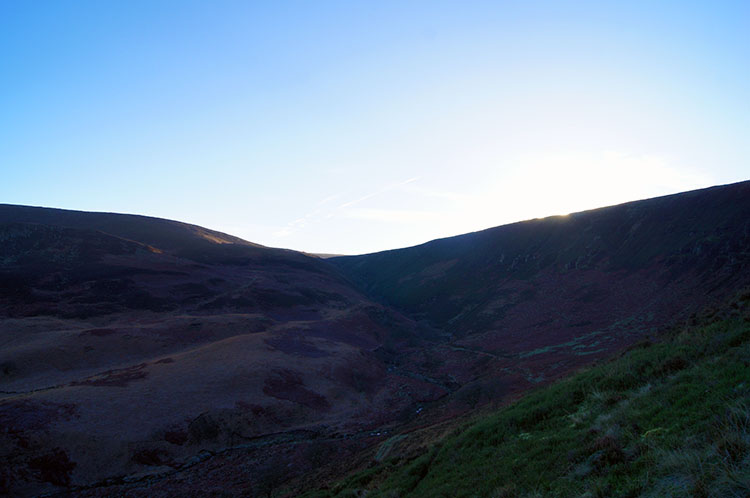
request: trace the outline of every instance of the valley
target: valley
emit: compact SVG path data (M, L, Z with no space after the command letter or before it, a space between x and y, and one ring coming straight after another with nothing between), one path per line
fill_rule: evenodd
M601 363L643 341L660 342L667 331L697 321L707 310L724 308L750 285L750 181L554 217L526 221L407 248L356 256L318 256L257 245L229 235L188 224L139 216L0 205L0 460L0 491L16 496L169 496L202 492L215 495L294 496L311 489L375 489L399 469L386 467L389 458L415 459L468 422L557 383L585 367ZM335 484L351 472L361 472L372 465L381 477L364 479L361 486ZM400 492L429 496L429 488L399 486Z

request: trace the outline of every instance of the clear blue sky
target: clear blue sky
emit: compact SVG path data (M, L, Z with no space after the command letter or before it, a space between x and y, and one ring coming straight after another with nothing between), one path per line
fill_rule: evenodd
M0 202L151 215L195 223L228 232L262 244L316 252L357 253L404 246L523 219L563 213L750 178L750 2L690 1L569 2L309 1L294 2L0 1Z

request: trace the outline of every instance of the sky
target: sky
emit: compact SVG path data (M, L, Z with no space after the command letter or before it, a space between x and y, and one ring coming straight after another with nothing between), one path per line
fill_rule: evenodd
M565 1L282 1L23 1L0 1L0 202L93 211L133 213L179 220L226 232L260 244L321 253L356 254L413 245L434 239L527 219L562 214L750 178L750 2L690 1L569 2Z

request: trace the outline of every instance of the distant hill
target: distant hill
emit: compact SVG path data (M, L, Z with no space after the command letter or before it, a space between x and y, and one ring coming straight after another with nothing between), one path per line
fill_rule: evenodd
M286 250L269 248L243 240L243 239L198 226L180 222L158 218L136 215L88 212L48 208L0 204L0 224L15 223L26 223L100 232L120 238L137 242L182 257L199 260L204 259L214 262L218 258L228 259L258 257L284 253L287 258L296 259L301 253Z
M330 258L344 256L340 254L316 253L311 253L310 255L323 259L328 259Z
M226 234L179 222L143 216L85 212L21 206L0 205L0 256L4 258L0 271L0 299L4 296L10 300L4 311L11 314L93 314L116 311L118 303L128 309L147 309L158 311L235 308L242 303L262 308L279 304L319 303L313 295L322 296L319 289L301 291L309 275L325 275L329 282L348 287L335 270L315 258L294 251L264 247ZM300 272L299 286L272 283L279 273ZM249 286L244 279L251 273L255 285ZM34 303L49 303L50 309L34 307ZM226 274L231 266L238 268L235 275Z

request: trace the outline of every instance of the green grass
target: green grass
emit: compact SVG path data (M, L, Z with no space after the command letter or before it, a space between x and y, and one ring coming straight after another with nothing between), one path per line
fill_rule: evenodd
M310 491L307 497L361 496L490 497L575 496L750 496L750 320L745 313L748 296L725 317L672 332L662 343L640 343L614 361L588 369L567 379L533 392L515 403L430 446L415 458L399 457L396 448L388 447L388 457L324 490Z

